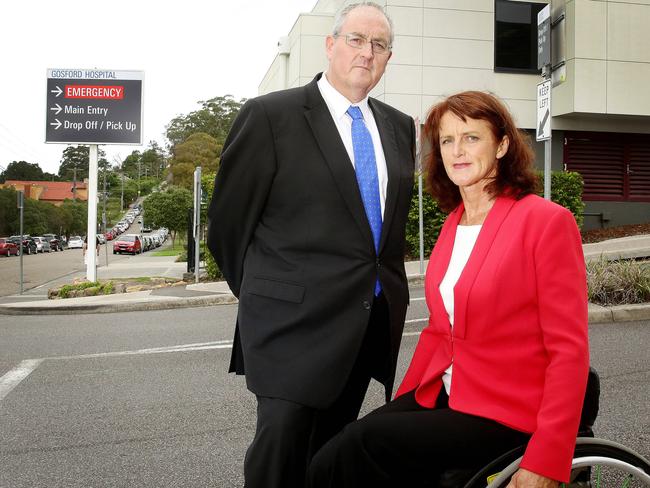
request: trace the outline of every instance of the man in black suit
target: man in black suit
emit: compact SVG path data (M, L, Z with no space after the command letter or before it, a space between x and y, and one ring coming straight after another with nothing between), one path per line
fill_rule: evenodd
M392 25L380 6L366 2L345 7L336 18L333 34L325 39L329 68L306 86L272 93L250 100L243 106L224 145L209 214L209 247L234 294L240 299L230 371L246 375L248 389L258 397L257 430L244 462L246 488L303 487L306 467L314 452L349 422L356 419L372 376L384 384L388 400L391 394L402 331L409 298L404 265L405 227L413 186L415 130L412 118L367 95L380 79L391 55Z

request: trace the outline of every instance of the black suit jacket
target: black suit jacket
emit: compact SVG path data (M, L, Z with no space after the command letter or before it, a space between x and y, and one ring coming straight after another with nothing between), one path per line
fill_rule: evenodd
M409 295L404 267L405 227L413 187L415 130L412 118L379 101L369 99L380 135L387 165L388 184L380 247L377 255L356 180L354 169L326 104L316 84L321 75L303 87L271 93L245 102L224 145L209 214L209 247L232 291L239 299L239 309L230 371L246 374L248 389L258 395L285 399L322 409L337 398L353 365L368 324L375 280L378 274L389 307L391 335L390 358L390 371L379 379L386 387L386 395L390 396Z

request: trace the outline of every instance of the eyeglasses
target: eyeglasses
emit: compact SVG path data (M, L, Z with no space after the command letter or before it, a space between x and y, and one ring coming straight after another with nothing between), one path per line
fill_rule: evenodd
M337 34L333 36L335 38L344 37L347 45L356 49L363 49L369 41L370 41L372 53L382 55L390 52L391 46L387 42L379 40L368 40L365 36L358 34L354 34Z

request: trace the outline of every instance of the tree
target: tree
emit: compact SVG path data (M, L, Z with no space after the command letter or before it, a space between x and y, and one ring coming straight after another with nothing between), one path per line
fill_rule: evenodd
M68 146L63 152L58 174L64 181L72 181L74 177L74 170L76 167L76 181L82 181L89 176L89 146ZM110 165L103 150L99 149L98 154L98 169L105 170L109 169Z
M19 210L17 207L17 192L11 187L9 188L0 188L0 235L4 236L13 235L19 227Z
M45 179L45 174L38 164L39 163L29 163L25 161L13 161L8 166L0 175L0 183L3 183L8 180L12 180L41 181Z
M188 189L172 186L167 191L154 193L146 198L143 203L144 218L147 224L156 227L166 227L172 234L172 240L174 244L177 232L184 236L187 225L187 218L188 210L193 207L193 201L192 194Z
M173 152L176 146L186 140L193 134L200 132L208 134L218 141L219 144L223 145L227 135L245 99L241 99L239 102L235 101L231 95L226 95L199 102L202 106L201 110L193 111L186 115L181 115L173 119L167 127L166 134L171 146Z
M174 152L174 156L170 161L169 171L172 176L172 180L174 184L186 188L191 189L193 184L193 174L194 170L197 166L201 166L204 172L216 172L218 168L219 156L221 152L221 146L216 139L205 133L197 133L189 136L186 141L177 145Z

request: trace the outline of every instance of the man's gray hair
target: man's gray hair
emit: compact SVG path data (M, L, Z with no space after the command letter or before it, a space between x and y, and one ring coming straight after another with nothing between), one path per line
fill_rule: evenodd
M390 17L386 13L382 6L372 1L362 1L364 2L353 3L348 5L338 12L335 18L333 30L333 36L337 36L340 35L342 27L346 20L349 13L353 10L360 7L368 7L375 8L383 14L389 25L389 32L390 34L389 45L392 46L394 38L394 34L393 23Z

